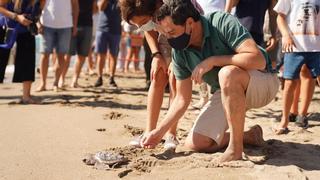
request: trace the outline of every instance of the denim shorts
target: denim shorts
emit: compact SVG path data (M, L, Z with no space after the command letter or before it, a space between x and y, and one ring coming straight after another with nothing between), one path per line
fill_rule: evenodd
M113 56L117 56L119 51L119 47L121 38L121 35L119 34L112 34L108 32L104 32L98 31L96 32L96 36L95 43L96 41L95 48L95 52L98 53L106 53L109 49L109 51Z
M58 55L59 54L67 54L69 50L72 33L72 28L56 28L44 27L43 29L43 33L41 36L41 42L40 52L49 54L53 52L53 49L55 49Z
M88 56L90 48L91 48L92 34L92 27L88 26L86 27L78 27L77 30L77 35L74 37L72 37L70 45L69 53L67 54L72 55L77 55L75 54L82 56Z
M315 78L320 75L320 52L295 52L291 53L285 53L284 60L284 70L283 75L284 79L299 79L299 76L301 68L303 64L306 64L311 73L313 78Z

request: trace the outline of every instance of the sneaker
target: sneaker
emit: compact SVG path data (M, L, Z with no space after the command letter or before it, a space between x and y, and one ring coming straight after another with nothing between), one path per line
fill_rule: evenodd
M118 87L116 83L117 82L115 82L113 77L110 77L109 82L109 86L113 88L117 88Z
M142 135L137 136L128 143L130 144L128 145L133 146L137 148L142 148L142 147L140 143L143 137L143 133Z
M308 128L309 124L308 126L308 121L307 116L303 115L302 116L298 115L296 119L295 124L296 125L299 127L306 128Z
M99 77L96 82L95 81L94 87L99 87L103 85L103 81L102 77Z
M175 136L171 135L166 138L164 143L164 147L166 150L171 149L176 149L176 148L179 143Z

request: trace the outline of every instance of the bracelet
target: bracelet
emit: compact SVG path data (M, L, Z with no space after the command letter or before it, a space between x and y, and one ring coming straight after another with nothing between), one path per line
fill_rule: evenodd
M152 59L157 55L161 55L161 52L157 51L158 52L152 53L151 58Z

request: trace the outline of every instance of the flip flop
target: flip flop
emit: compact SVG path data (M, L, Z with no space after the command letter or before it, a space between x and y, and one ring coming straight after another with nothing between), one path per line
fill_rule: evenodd
M285 128L273 128L273 132L277 135L288 134L290 131L287 127Z

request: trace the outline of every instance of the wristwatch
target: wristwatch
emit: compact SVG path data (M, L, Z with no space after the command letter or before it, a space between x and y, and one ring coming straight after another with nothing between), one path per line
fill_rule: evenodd
M161 55L161 52L157 51L158 52L152 53L151 58L152 59L157 55Z

